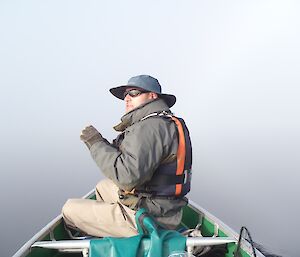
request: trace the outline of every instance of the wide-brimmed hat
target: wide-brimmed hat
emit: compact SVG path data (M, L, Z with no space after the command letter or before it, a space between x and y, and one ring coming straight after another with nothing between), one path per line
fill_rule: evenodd
M171 107L175 104L176 100L176 96L169 94L163 94L161 91L161 85L160 85L158 80L148 75L139 75L129 79L127 85L123 85L118 87L111 88L109 91L116 97L120 99L124 100L124 94L126 89L131 87L143 90L144 91L150 92L154 92L158 94L159 98L163 99L169 107Z

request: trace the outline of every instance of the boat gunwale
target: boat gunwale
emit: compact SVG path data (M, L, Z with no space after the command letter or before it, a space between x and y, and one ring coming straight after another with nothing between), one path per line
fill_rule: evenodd
M239 236L239 234L230 227L227 225L222 221L212 214L210 212L193 201L189 199L189 202L188 206L195 211L198 212L200 211L208 221L209 221L213 224L218 224L220 230L226 234L227 236L234 237L238 242ZM250 243L244 239L242 239L242 241L241 248L250 255L253 256L252 249L252 247ZM255 248L257 257L266 257L256 248Z

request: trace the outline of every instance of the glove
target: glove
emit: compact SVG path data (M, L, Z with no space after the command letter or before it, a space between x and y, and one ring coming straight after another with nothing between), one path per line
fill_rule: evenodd
M80 138L87 146L90 150L91 147L94 143L102 141L103 139L102 135L91 125L84 128L81 133Z

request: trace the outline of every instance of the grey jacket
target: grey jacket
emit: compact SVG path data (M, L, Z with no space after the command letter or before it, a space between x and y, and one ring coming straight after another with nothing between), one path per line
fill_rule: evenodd
M175 124L170 120L162 118L151 118L141 119L152 113L162 111L169 111L168 107L162 99L156 99L141 106L124 115L121 119L121 123L114 127L117 131L123 132L113 145L104 139L92 145L90 149L93 158L106 177L110 179L121 189L128 191L140 186L151 180L152 175L161 163L172 161L176 158L178 143L177 129ZM139 199L138 208L145 208L163 225L168 228L175 228L180 222L182 214L182 207L187 204L187 198L171 199L166 199L151 197Z

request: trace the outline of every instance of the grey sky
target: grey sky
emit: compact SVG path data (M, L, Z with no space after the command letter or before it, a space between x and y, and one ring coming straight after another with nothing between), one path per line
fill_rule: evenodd
M79 140L80 131L86 125L92 123L111 141L117 134L111 130L125 110L123 103L109 94L108 88L125 83L132 75L149 74L159 78L164 92L176 95L178 100L173 110L177 115L184 117L190 129L194 147L193 188L189 197L237 230L244 224L250 229L255 240L277 253L293 257L297 256L298 251L295 239L300 228L298 219L299 207L299 136L300 32L300 3L296 1L84 1L16 1L0 0L0 107L1 113L0 182L1 217L0 226L2 231L0 247L1 256L9 256L44 225L57 215L67 198L81 196L91 189L102 176L92 161L86 148Z

